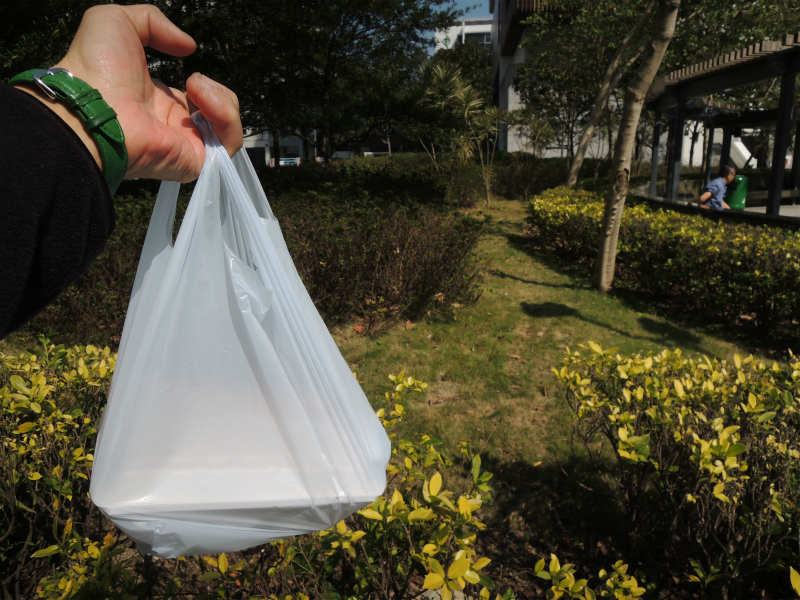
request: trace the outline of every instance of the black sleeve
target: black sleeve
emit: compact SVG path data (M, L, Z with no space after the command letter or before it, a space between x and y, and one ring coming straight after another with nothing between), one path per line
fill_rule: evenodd
M101 250L114 225L114 209L108 188L96 163L82 141L61 119L35 98L10 86L0 84L0 338L4 336L31 317L84 271Z

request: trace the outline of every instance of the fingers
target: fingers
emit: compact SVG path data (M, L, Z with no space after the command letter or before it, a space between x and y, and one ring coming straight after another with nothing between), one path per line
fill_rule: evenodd
M196 44L192 37L173 24L156 6L140 4L120 7L124 12L134 27L140 39L143 46L149 47L173 56L187 56L196 50Z
M187 81L187 99L192 105L196 106L211 125L231 157L242 147L243 139L243 133L239 110L238 98L235 93L226 87L199 73L194 73Z

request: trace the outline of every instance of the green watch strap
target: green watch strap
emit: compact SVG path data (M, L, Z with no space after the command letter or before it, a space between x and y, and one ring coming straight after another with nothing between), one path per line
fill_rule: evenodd
M103 99L101 93L63 68L50 69L32 69L19 74L10 79L9 84L34 84L52 99L62 102L79 118L97 143L103 165L103 174L113 196L127 171L128 159L124 135L115 112Z

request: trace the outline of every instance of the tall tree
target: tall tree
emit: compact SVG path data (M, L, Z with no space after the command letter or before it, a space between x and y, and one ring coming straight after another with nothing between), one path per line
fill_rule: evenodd
M521 73L519 87L550 122L563 128L570 119L574 120L572 125L580 140L575 147L567 184L575 185L587 149L609 108L613 110L626 85L630 70L640 62L643 36L648 35L652 3L640 0L624 3L612 0L587 3L565 2L561 11L537 13L530 21L531 25L526 33L526 43L531 51L528 63ZM667 72L767 38L775 39L800 29L800 5L794 0L744 0L733 3L720 3L716 0L684 0L675 35L664 58L662 70ZM767 84L719 94L725 100L742 106L763 107L774 105L775 98ZM587 89L594 97L586 98Z
M639 58L643 49L643 45L637 42L637 37L646 23L650 20L654 6L650 5L642 13L634 27L626 34L619 45L613 58L606 69L594 99L591 112L587 120L569 170L566 185L572 187L577 183L578 176L583 163L586 152L608 104L610 96L629 69Z
M526 104L535 106L540 115L550 123L560 138L568 157L573 160L577 152L584 154L592 135L576 147L575 142L583 130L588 116L594 128L604 114L608 97L616 88L639 44L638 32L646 22L647 3L643 0L633 0L623 3L613 0L600 0L596 2L567 1L559 4L559 10L538 11L528 18L523 43L527 53L526 62L519 67L516 86ZM605 86L601 85L598 74L606 71Z
M603 235L600 252L597 263L596 284L600 291L607 292L610 288L613 281L620 225L629 186L630 168L637 130L646 95L661 64L665 53L674 35L681 0L654 0L657 10L653 25L652 38L645 56L633 75L625 96L623 115L616 141L612 169L613 180L606 197L603 225Z
M86 9L97 2L90 0L4 0L0 5L0 80L4 81L21 71L32 68L51 66L64 55Z
M209 0L158 0L168 15L194 35L199 45L198 52L183 61L183 70L203 70L225 82L239 94L245 125L269 129L277 140L279 133L292 133L317 142L319 154L330 155L336 147L362 140L373 134L386 135L402 121L411 104L405 94L419 80L418 69L426 59L432 31L449 25L459 13L451 0L229 0L221 3Z

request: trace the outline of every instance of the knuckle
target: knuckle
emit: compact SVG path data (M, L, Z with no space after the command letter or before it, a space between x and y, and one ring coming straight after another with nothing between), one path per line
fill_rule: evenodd
M139 5L145 12L149 17L158 17L164 15L160 8L152 4L143 4Z
M238 113L240 109L240 105L238 97L233 91L230 92L232 104L236 112Z
M101 16L114 14L123 11L121 7L117 5L96 5L91 7L90 7L84 11L84 18L90 18L101 17Z

